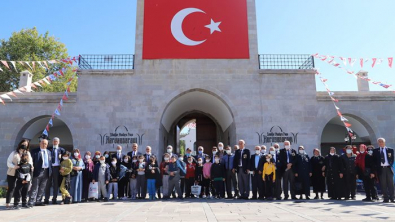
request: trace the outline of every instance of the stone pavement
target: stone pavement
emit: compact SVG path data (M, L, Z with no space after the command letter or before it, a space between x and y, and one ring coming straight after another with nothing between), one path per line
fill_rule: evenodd
M131 221L135 222L146 221L174 222L179 221L207 221L211 222L220 221L241 221L245 222L252 221L283 221L285 222L294 221L378 221L382 220L389 221L395 221L395 204L378 202L379 203L367 203L360 201L364 196L358 194L357 201L335 201L327 200L319 201L313 200L305 201L271 201L273 202L259 201L229 200L203 200L195 199L191 200L145 201L118 201L103 203L86 203L66 205L53 205L42 207L35 207L32 209L10 210L4 211L5 199L0 199L0 221L17 221L40 222L85 221L104 222Z

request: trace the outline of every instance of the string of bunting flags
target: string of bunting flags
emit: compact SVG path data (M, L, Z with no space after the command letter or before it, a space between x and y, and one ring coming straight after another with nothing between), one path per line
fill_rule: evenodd
M50 64L64 63L72 65L74 61L76 63L79 57L72 57L72 58L56 60L52 60L32 61L12 61L0 60L0 64L1 64L6 68L9 70L13 71L18 72L16 65L17 64L19 64L26 68L28 68L33 71L35 71L36 66L39 66L43 68L48 70ZM2 72L5 70L3 70L0 65L0 71Z
M380 81L375 81L370 78L361 76L354 72L344 67L348 65L349 64L352 68L356 59L350 58L341 57L329 56L321 55L317 53L313 55L312 56L319 59L324 62L326 62L331 65L338 68L342 69L347 73L354 76L356 78L358 78L369 82L375 85L376 85L380 86L389 91L391 91L395 93L395 89L392 88L392 85L387 84ZM376 65L382 64L383 60L384 59L378 58L372 58L372 68ZM371 59L364 59L360 58L360 65L362 69L364 63L366 63ZM388 64L391 69L392 67L393 61L393 57L389 57L388 60ZM343 61L344 66L340 63L336 61L337 58Z
M74 73L67 83L67 88L64 93L57 107L51 117L42 134L47 136L48 138L48 134L50 130L50 127L54 126L53 125L53 121L55 117L55 115L58 116L62 115L60 113L62 109L65 100L66 101L67 101L69 96L70 90L70 85L73 80L76 76L77 72L77 69L76 69L72 71L74 72Z
M353 131L351 128L352 125L350 124L348 119L344 117L340 110L340 108L335 104L339 102L339 100L335 98L334 93L329 88L326 82L329 80L324 78L323 78L321 73L316 69L314 69L316 73L323 85L324 85L327 92L332 101L335 108L337 112L337 114L347 130L347 131L351 138L352 134L353 136Z
M65 74L67 69L68 68L72 66L74 62L77 62L76 56L72 58L70 58L59 60L52 60L57 62L55 63L63 63L68 65L68 67L64 68L61 69L41 79L30 84L31 90L31 91L35 91L32 89L38 89L38 87L42 87L48 84L49 85L54 81L58 80L60 78L64 77ZM19 88L12 91L6 93L0 94L0 101L4 106L5 104L5 99L12 101L12 100L11 96L17 98L17 94L25 94L22 92L26 92L27 90L26 86L24 86ZM4 65L8 63L5 61L1 61ZM78 71L77 70L76 68L73 72L74 72ZM16 61L11 61L14 62Z

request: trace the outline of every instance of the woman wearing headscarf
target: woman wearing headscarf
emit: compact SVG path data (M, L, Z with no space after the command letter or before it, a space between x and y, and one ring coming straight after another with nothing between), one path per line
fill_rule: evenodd
M299 146L298 150L298 154L295 159L294 165L295 181L298 181L302 186L301 185L300 195L300 199L303 199L303 194L305 195L306 199L310 199L310 178L312 175L310 159L308 155L307 155L303 146Z
M325 158L325 172L322 174L326 176L328 191L328 197L332 199L333 200L339 200L344 197L345 197L344 186L345 188L344 177L344 165L342 160L340 156L336 154L336 150L335 146L330 148L330 152Z
M326 191L325 178L323 175L324 168L325 164L325 158L321 155L320 150L316 148L313 152L313 156L310 160L312 172L311 182L312 180L313 191L316 195L314 199L319 199L319 192L321 195L321 199L325 199L323 197L323 193Z
M70 175L71 177L71 186L70 193L72 197L73 203L77 203L81 202L83 185L82 171L86 168L84 162L81 157L79 149L74 149L73 152L72 165L73 163L73 169Z
M87 151L84 156L84 159L83 159L85 167L82 172L83 181L82 198L82 202L87 202L88 200L89 188L91 181L92 183L93 176L94 162L92 161L91 152Z

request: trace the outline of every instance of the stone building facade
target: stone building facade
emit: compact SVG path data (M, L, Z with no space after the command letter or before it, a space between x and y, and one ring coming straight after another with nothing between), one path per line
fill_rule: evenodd
M91 69L78 71L78 91L70 94L69 100L65 102L60 116L56 117L54 124L49 133L49 138L60 137L62 145L69 149L78 148L83 151L107 150L114 151L116 145L120 144L129 151L133 142L139 143L139 151L144 152L146 145L152 146L154 154L161 155L169 144L177 147L176 126L181 127L185 118L205 118L209 120L197 140L197 145L205 145L206 151L221 141L226 145L235 145L239 139L245 139L247 148L251 149L258 144L269 145L284 138L292 140L294 148L298 145L304 145L310 154L313 148L335 145L339 148L345 145L344 138L346 131L338 118L332 102L325 92L316 92L315 73L312 69L261 69L258 60L257 29L255 9L255 0L247 0L249 45L250 59L178 59L142 60L143 38L144 0L137 3L137 18L134 69L112 70ZM0 109L0 163L0 180L6 180L6 158L22 138L32 139L32 144L38 145L38 138L55 109L62 95L61 93L39 93L31 92L21 96ZM391 111L395 110L395 94L388 92L373 92L362 90L358 92L336 92L337 97L341 102L342 113L349 119L357 136L355 143L376 144L377 137L386 137L388 146L395 145L394 135L395 116Z

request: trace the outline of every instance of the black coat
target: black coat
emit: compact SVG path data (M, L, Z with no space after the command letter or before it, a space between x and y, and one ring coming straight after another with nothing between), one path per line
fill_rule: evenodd
M357 168L355 163L356 159L356 155L352 154L351 157L348 157L347 154L343 154L341 157L343 161L344 167L344 174L349 175L356 175L357 171Z
M239 168L240 160L242 161L242 169L246 174L248 169L249 171L250 154L250 150L249 150L246 148L242 149L244 150L240 150L240 149L235 152L235 155L233 164L233 168L236 170L240 169Z
M344 177L340 179L340 173L344 174L344 165L342 160L341 157L335 154L334 156L328 155L325 158L325 175L327 180L328 192L328 197L335 198L340 198L345 197L345 184Z
M373 156L375 160L375 164L377 173L380 174L381 172L382 167L381 166L381 152L380 148L375 148L373 152ZM394 152L392 148L386 147L387 149L387 159L390 166L393 166L394 162ZM389 168L393 171L393 167Z
M210 171L211 177L212 180L216 178L223 177L221 178L225 178L225 166L221 163L214 163L213 165L212 163L211 169L211 173Z
M315 193L322 192L326 192L325 177L321 174L323 173L322 169L324 165L325 167L325 158L322 156L313 156L310 160L312 172L311 183L312 181L313 191Z
M280 149L279 157L282 168L280 169L284 171L287 167L288 162L287 159L287 150L285 149ZM296 150L292 149L290 149L289 152L289 163L292 163L292 165L295 161L295 157L296 159L297 154ZM290 168L293 169L293 166Z
M250 163L250 169L248 170L252 171L256 171L255 172L259 171L263 171L263 169L262 160L265 156L261 154L259 154L258 166L257 168L255 167L256 163L255 162L255 158L257 154L253 154L252 156L251 154ZM262 168L259 167L262 165Z
M62 163L62 158L63 154L67 151L64 148L60 147L58 147L58 151L59 165L61 161ZM55 148L51 147L47 149L51 151L52 163L53 165L55 162L55 152L52 150Z

